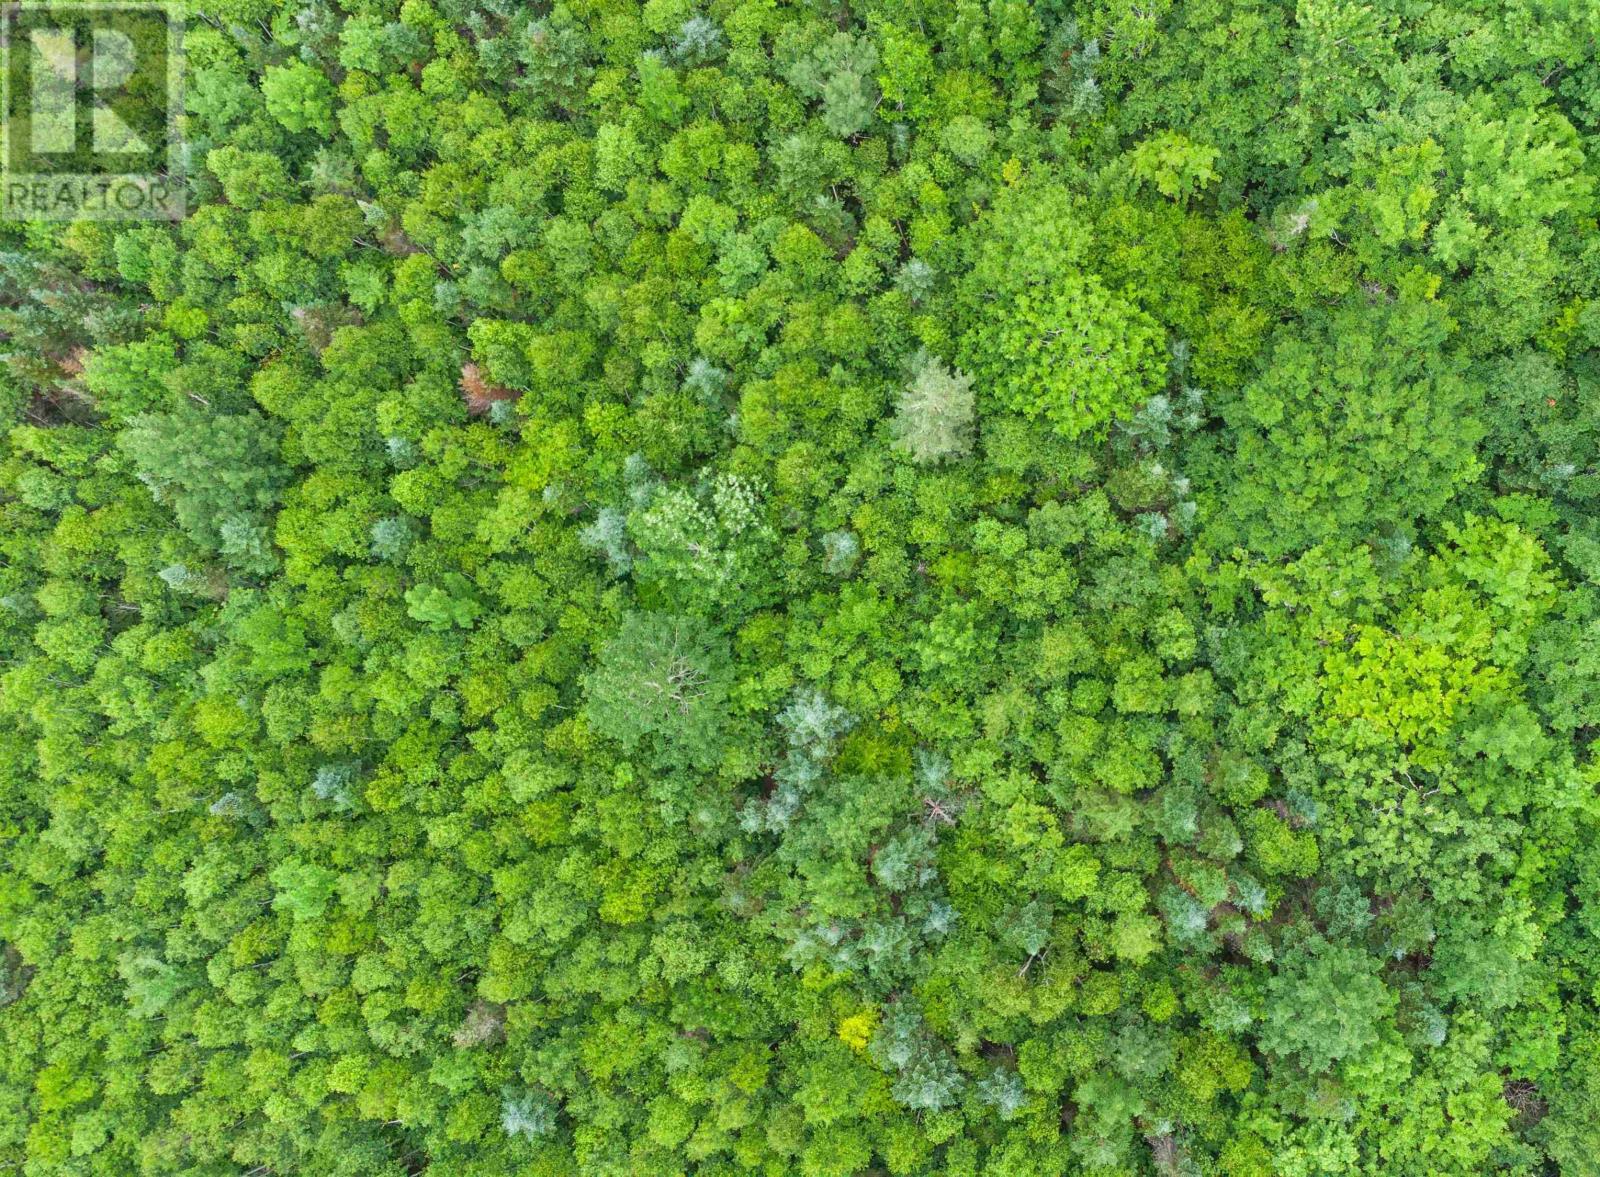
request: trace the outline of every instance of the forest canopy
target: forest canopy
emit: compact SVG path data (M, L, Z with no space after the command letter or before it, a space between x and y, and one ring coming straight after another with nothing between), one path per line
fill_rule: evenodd
M0 221L0 1169L33 1177L1335 1177L1600 1176L1600 8L1575 0L858 0L173 0L184 33L181 220Z

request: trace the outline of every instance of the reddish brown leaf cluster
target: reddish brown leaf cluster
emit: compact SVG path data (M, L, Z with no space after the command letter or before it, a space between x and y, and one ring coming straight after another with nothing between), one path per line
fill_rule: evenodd
M490 383L483 375L477 364L469 361L463 365L459 384L469 411L475 415L483 415L495 402L514 401L521 396L521 392Z
M85 346L77 346L68 355L58 361L58 367L69 377L79 377L84 371L89 352Z

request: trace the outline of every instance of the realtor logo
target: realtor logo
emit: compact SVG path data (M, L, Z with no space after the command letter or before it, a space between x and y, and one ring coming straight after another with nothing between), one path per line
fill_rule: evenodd
M0 218L14 221L96 219L182 219L185 193L182 146L177 132L181 105L181 31L177 19L160 3L33 3L0 5Z

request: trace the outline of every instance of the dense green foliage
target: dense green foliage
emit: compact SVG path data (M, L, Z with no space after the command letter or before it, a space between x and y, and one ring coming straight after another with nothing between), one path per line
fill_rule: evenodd
M977 1176L1600 1174L1600 190L1600 9L1579 1L871 0L852 6L748 0L192 0L186 36L190 212L185 222L0 225L0 1169L33 1176Z

